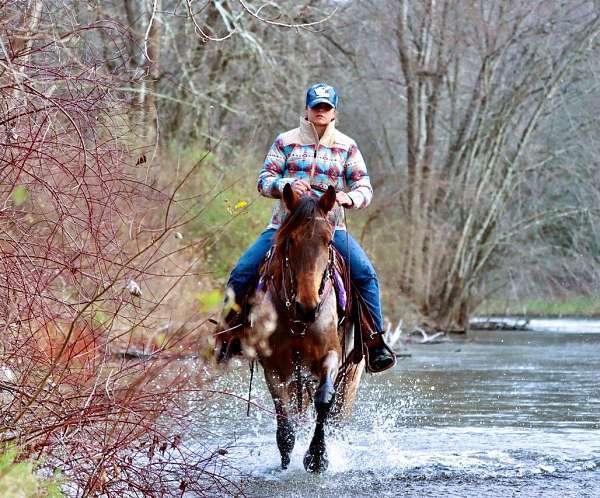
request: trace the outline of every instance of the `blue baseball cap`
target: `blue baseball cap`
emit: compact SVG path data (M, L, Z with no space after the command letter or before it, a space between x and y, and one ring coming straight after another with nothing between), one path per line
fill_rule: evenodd
M337 107L338 99L337 93L334 87L331 86L324 83L317 83L308 88L306 95L306 103L307 107L312 108L320 103L326 103L335 108Z

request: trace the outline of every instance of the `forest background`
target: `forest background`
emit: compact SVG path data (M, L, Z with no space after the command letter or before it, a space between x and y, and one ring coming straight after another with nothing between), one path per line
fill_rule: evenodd
M348 212L349 229L370 254L381 279L384 313L389 320L445 330L465 329L475 311L598 314L599 256L599 54L600 4L596 1L363 1L319 0L264 2L224 0L195 1L141 0L108 1L0 0L0 328L2 335L3 440L67 473L82 494L119 492L119 485L167 493L174 479L162 481L167 470L184 486L230 486L204 470L212 457L199 456L195 466L160 463L151 473L134 456L182 451L179 442L188 418L178 396L206 396L205 377L183 368L161 378L164 364L175 352L206 356L210 348L208 315L218 310L226 277L234 262L267 224L273 200L258 197L255 177L276 134L296 126L303 112L305 88L323 80L339 90L338 128L356 139L368 165L376 196L368 210ZM143 356L144 364L112 364L114 352L132 350ZM170 413L170 427L160 426L163 413ZM104 442L100 450L89 445L92 440Z

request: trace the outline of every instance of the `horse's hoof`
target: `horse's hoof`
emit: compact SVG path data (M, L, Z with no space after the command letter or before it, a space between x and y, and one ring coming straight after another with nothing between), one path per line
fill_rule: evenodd
M321 455L311 455L308 451L304 457L303 461L305 470L312 473L322 473L326 471L329 463L326 453L324 453Z
M290 457L288 456L282 456L281 463L282 470L284 470L288 468L290 461Z

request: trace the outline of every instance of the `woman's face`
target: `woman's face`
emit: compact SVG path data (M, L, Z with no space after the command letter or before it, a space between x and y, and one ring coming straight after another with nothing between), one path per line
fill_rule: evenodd
M311 108L307 106L307 118L309 122L316 126L327 126L331 121L335 119L335 108L326 103L320 103L315 106Z

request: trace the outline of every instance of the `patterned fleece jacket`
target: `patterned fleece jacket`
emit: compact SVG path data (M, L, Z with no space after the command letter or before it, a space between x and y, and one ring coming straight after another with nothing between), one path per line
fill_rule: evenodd
M291 183L297 179L304 179L322 191L332 184L338 192L349 188L348 194L353 203L353 208L360 209L368 206L371 201L373 192L366 166L361 154L354 140L335 129L335 121L329 124L320 140L313 124L302 117L299 127L280 134L270 148L258 178L258 190L263 196L281 199L283 188L286 183ZM271 220L268 228L278 228L286 215L286 209L282 200L274 207ZM336 205L329 214L329 219L337 230L345 230L342 208ZM311 190L314 195L321 196L322 192L318 190Z

